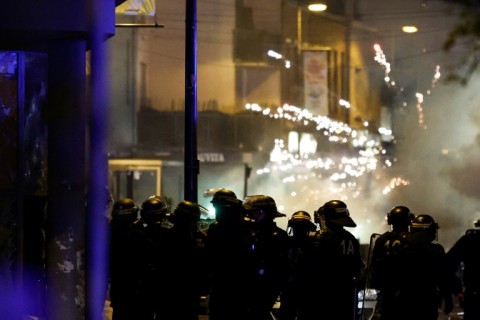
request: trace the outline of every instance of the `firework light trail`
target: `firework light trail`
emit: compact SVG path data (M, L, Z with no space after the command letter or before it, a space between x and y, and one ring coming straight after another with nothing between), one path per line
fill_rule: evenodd
M247 103L246 109L274 120L284 120L294 122L302 126L310 126L327 138L329 143L351 146L354 153L347 155L339 153L332 153L319 156L315 145L307 152L302 153L289 151L288 143L279 137L275 138L274 146L270 153L269 162L255 171L257 177L273 178L278 179L285 188L292 191L286 197L292 199L304 197L313 202L317 202L329 195L345 201L375 196L372 192L378 192L378 196L384 197L390 194L395 188L407 186L411 183L402 177L394 177L386 171L394 165L394 160L381 145L382 136L392 138L392 131L380 127L377 134L371 134L366 130L355 130L345 123L333 120L326 116L321 116L296 106L285 104L281 106L264 106L254 103ZM380 45L375 45L375 59L384 69L384 80L389 87L396 87L396 83L391 76L392 69L383 52ZM425 95L416 93L419 125L424 125L423 103ZM386 179L383 188L377 189L368 186L370 177L374 177L375 184L381 184ZM440 78L439 66L437 66L431 85L432 90ZM318 185L317 181L322 181L322 188L313 188L307 187L307 180ZM338 105L345 108L351 108L350 102L340 99ZM361 227L356 232L359 236L363 232ZM366 218L367 224L373 221ZM281 203L279 207L284 208Z
M329 143L347 145L351 146L354 153L347 156L341 153L330 153L326 156L318 156L315 146L308 153L289 152L284 140L277 137L268 162L263 167L256 170L257 177L276 178L287 188L294 190L288 197L294 198L305 197L304 202L317 202L328 195L346 201L368 197L367 193L377 192L377 190L372 191L372 187L365 187L373 173L377 184L382 182L386 174L377 173L380 169L384 170L390 168L394 162L380 143L382 135L391 136L392 132L383 128L379 129L378 134L372 135L366 130L355 130L344 123L336 121L324 116L319 116L298 107L286 104L280 107L263 107L258 104L246 104L246 109L274 120L285 120L299 123L304 126L311 125L325 137ZM396 187L408 185L408 181L399 177L387 180L386 186L378 190L378 196L384 196ZM306 186L308 181L319 186L318 181L322 181L322 188L310 188ZM361 235L366 229L359 228L356 232ZM350 106L347 101L338 102Z
M378 163L378 156L386 156L386 151L379 142L378 135L374 137L370 137L367 131L361 131L355 130L344 123L332 120L327 117L313 114L307 110L286 104L273 110L267 107L263 108L258 104L247 104L245 108L273 119L285 119L289 121L299 122L305 125L314 124L316 130L322 132L324 136L328 137L328 141L332 143L349 143L358 150L358 156L349 158L341 155L338 159L328 158L318 158L312 159L315 150L309 154L305 154L301 155L288 152L285 148L285 144L283 140L279 138L275 139L275 145L270 155L270 162L275 165L268 169L259 169L256 173L261 174L275 170L287 171L289 169L296 167L304 167L309 170L319 169L328 172L328 178L335 181L344 180L348 177L359 177L366 173L376 170ZM379 135L390 135L392 132L379 128ZM383 166L388 167L392 165L391 160L386 157Z
M385 55L380 45L375 43L373 47L375 52L374 60L380 64L384 68L385 74L384 80L389 87L395 87L395 81L391 78L390 74L392 70L391 65L387 60ZM416 100L416 105L418 116L418 126L424 129L427 129L427 125L425 124L424 107L423 109L424 98L424 94L418 92L415 94ZM435 88L436 85L441 75L440 71L440 67L441 66L437 65L432 79L431 88L427 90L426 94L429 95L431 94L431 89ZM406 102L402 103L405 107Z

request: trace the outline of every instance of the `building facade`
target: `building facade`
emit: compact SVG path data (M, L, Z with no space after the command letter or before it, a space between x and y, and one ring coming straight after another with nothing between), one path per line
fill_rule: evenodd
M371 46L355 40L362 35L376 33L361 23L358 4L351 1L331 2L326 12L318 13L309 12L304 2L272 0L262 2L241 0L233 2L228 1L199 1L197 22L198 42L198 150L201 163L199 177L199 195L204 188L231 186L239 192L244 189L244 166L262 167L275 145L275 138L287 141L290 131L310 132L317 145L322 145L322 133L297 123L280 122L265 119L246 108L247 104L255 103L273 110L287 104L308 110L315 115L327 117L351 127L375 135L380 123L381 104L379 92L382 85L381 79L382 69L366 68L371 58ZM182 199L182 174L177 165L183 161L185 124L183 117L185 90L185 6L165 1L156 1L157 19L165 28L117 28L116 36L110 40L112 93L110 136L109 153L112 158L153 158L163 160L163 175L161 189L178 202ZM127 195L126 186L111 185L116 196ZM134 179L143 179L133 172L119 173ZM152 17L135 17L136 21L148 23ZM364 125L366 120L371 124L367 129ZM137 201L148 195L142 193ZM229 169L222 173L221 166ZM238 173L236 177L231 174L232 170ZM329 149L323 146L319 150Z

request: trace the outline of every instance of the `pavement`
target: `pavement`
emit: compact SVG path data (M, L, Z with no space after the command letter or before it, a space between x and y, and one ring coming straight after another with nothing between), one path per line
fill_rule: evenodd
M463 311L460 306L456 302L454 305L454 309L451 313L447 315L442 312L439 312L439 315L438 320L462 320L463 318ZM110 301L106 300L105 303L103 320L112 320L112 309L110 306ZM208 315L199 315L199 320L207 320L209 319ZM366 318L362 320L368 320L370 319Z
M110 301L108 300L106 300L104 306L103 316L103 320L112 320L112 314L113 310L110 306ZM208 320L208 315L199 315L199 320Z

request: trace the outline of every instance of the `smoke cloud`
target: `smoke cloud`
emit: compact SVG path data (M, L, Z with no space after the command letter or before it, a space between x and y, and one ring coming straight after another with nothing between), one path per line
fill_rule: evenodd
M371 233L382 233L389 229L385 219L386 213L396 205L406 205L416 214L431 214L440 225L438 241L447 249L468 229L473 227L473 221L480 218L480 206L478 199L480 192L478 185L480 150L480 110L477 105L477 89L480 76L475 76L465 87L455 83L439 83L423 101L423 124L418 123L420 114L413 96L407 104L396 108L394 117L397 143L395 151L396 161L392 167L382 167L357 179L354 186L349 187L308 171L296 172L294 181L285 181L286 173L279 171L272 171L267 174L256 174L255 170L269 164L259 160L252 164L254 170L248 182L248 194L266 194L272 196L276 201L280 211L287 214L287 218L277 218L277 224L285 229L289 218L295 211L304 210L311 214L326 202L333 199L338 199L346 202L357 227L350 229L363 243L368 244ZM232 177L217 182L237 181L229 184L239 198L243 198L243 182L237 178L243 175L240 167L230 171ZM395 187L388 193L384 193L385 188L393 178L401 178L409 183Z

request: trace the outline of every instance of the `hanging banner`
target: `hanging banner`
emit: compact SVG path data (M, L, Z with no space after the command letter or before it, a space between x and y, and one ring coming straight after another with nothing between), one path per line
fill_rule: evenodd
M328 56L327 51L304 51L303 53L304 89L304 96L305 108L317 114L324 116L328 116Z
M155 16L155 0L127 0L115 8L115 13L119 15L144 15Z

